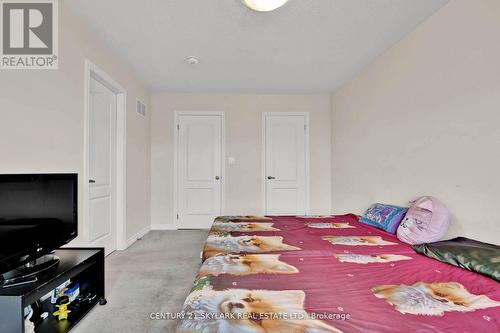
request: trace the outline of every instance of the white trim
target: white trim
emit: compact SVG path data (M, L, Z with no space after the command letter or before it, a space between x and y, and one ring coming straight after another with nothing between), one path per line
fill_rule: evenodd
M261 118L261 213L261 217L266 215L267 202L266 180L266 118L269 113L267 112L263 112Z
M305 151L306 159L305 163L306 183L306 215L310 215L311 214L310 209L310 129L309 112L304 112L305 118Z
M178 226L173 224L155 224L151 225L151 230L178 230Z
M113 91L117 97L117 120L116 163L116 218L117 226L116 231L117 235L117 250L123 250L127 248L126 231L126 139L127 91L104 71L88 59L85 59L84 82L84 143L83 190L83 223L84 227L83 232L85 242L89 243L89 234L88 230L89 224L89 196L88 185L89 173L88 169L89 151L88 141L89 137L89 117L90 79L93 78L97 80Z
M174 111L174 171L173 175L174 179L173 184L173 218L172 216L173 225L178 229L179 227L177 219L178 209L178 132L179 116L191 115L196 116L221 116L221 191L221 215L224 215L225 209L226 178L226 166L225 168L226 154L225 113L222 111ZM168 231L172 229L164 229Z
M309 112L262 112L262 121L261 125L262 131L261 156L261 185L262 199L261 206L262 204L261 216L266 214L267 199L266 182L266 124L267 124L266 120L267 116L295 116L299 115L305 117L305 153L306 161L305 159L306 187L306 201L305 205L306 215L310 215L310 134L309 130L310 126L309 116Z
M179 226L178 226L177 230L210 230L211 226L208 226L204 224L202 225L198 225L194 224L196 225L190 225L189 228L183 228Z
M132 245L138 240L146 235L151 230L149 226L147 226L145 227L139 231L134 235L128 239L127 238L126 244L126 248L130 247Z

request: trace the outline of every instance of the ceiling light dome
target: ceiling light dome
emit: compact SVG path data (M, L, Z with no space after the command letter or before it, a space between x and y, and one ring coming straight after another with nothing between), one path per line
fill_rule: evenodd
M289 1L287 0L242 0L245 5L251 9L257 11L263 12L267 12L272 11L282 6Z

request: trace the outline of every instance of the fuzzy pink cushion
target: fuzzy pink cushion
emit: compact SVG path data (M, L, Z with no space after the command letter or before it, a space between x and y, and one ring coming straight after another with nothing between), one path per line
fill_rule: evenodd
M438 200L435 197L425 196L410 202L411 206L408 211L405 217L397 229L397 237L403 242L414 245L419 244L435 242L439 240L444 236L448 229L450 220L448 209Z

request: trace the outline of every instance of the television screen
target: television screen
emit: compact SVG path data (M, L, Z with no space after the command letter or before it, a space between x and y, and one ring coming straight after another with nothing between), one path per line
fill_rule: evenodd
M16 267L20 264L47 253L65 244L77 236L77 174L17 175L0 175L0 274Z

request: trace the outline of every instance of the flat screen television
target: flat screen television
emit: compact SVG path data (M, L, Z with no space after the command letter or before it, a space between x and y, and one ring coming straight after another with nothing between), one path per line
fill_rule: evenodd
M4 273L36 259L66 244L77 236L77 174L13 174L9 175L0 175L0 274Z

